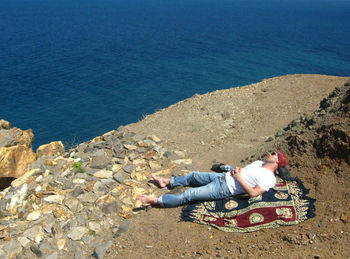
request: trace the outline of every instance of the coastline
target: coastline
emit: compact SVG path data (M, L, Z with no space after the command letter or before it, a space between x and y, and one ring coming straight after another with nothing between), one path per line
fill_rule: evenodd
M57 256L65 255L78 257L92 255L98 258L113 258L117 255L124 258L151 257L164 254L168 257L178 257L181 250L186 258L194 254L207 256L228 255L233 251L236 257L276 256L275 250L289 252L293 258L301 253L307 256L329 256L328 242L323 239L333 240L334 233L349 231L347 202L349 162L346 158L349 135L347 118L349 95L350 78L315 75L290 75L263 80L251 85L194 96L148 116L139 122L120 127L66 151L60 141L41 146L35 155L37 161L29 163L31 170L11 182L11 186L0 192L1 200L0 254L11 256L22 254L26 256ZM137 198L141 193L158 196L169 191L165 188L158 188L150 179L150 174L167 175L182 175L193 170L208 171L213 163L221 162L235 166L244 166L248 161L255 160L268 151L277 148L286 151L293 176L299 177L310 191L310 195L317 198L317 216L299 225L275 229L268 229L244 235L237 233L224 233L205 226L178 221L182 208L160 209L143 206ZM19 134L19 138L9 142L18 145L1 148L1 156L6 150L26 147L30 149L33 138L30 130L26 130L27 135ZM330 246L339 250L335 255L341 256L347 253L350 241L344 233L341 244ZM324 233L326 227L322 224L324 216L334 223L329 233ZM315 155L315 149L330 154L324 161ZM250 251L252 237L259 243L261 249ZM1 121L2 132L11 132L10 126L5 121ZM311 246L314 241L320 252L315 255ZM9 162L18 161L12 157L7 156ZM239 240L239 243L230 243L231 239ZM303 249L293 253L301 244ZM330 131L333 138L327 140ZM203 234L210 238L202 239ZM335 153L339 156L332 160Z

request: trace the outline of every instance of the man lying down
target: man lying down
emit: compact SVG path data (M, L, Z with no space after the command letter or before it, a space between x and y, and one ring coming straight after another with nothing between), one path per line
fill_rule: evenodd
M152 196L142 195L138 197L141 202L164 207L174 207L194 201L200 201L222 199L234 195L246 193L253 198L267 191L276 185L276 179L275 174L279 174L277 170L287 165L287 156L280 151L269 153L264 161L258 160L248 165L243 168L235 167L225 174L221 173L193 172L184 176L176 176L169 178L160 177L153 174L151 176L162 188L167 187L173 188L177 186L188 186L195 187L186 190L179 194L165 194L157 198Z

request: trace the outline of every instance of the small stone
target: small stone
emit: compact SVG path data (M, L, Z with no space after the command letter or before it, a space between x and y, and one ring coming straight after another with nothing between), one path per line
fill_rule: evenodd
M90 167L92 168L101 169L107 167L107 166L111 161L111 157L104 155L99 155L94 157L93 157L90 163Z
M120 164L114 164L112 167L112 172L115 172L113 173L120 171L121 170L123 166Z
M43 177L44 176L40 175L36 178L36 182L41 182L43 178Z
M136 150L137 148L137 146L133 145L124 144L124 147L127 149L133 151L131 150Z
M64 196L60 195L52 195L45 197L43 200L49 203L55 203L62 204L63 200L64 200Z
M54 220L52 217L50 222L44 222L43 224L43 228L46 233L52 233L52 229L54 224L53 220Z
M71 182L73 182L73 184L83 184L87 181L84 179L75 179Z
M94 177L99 178L112 178L113 176L113 172L108 170L101 170L99 171L95 173L94 172Z
M131 174L136 168L136 166L132 164L131 165L127 165L123 167L123 170L128 173Z
M40 243L44 236L44 232L42 227L40 226L35 226L31 228L30 228L25 231L24 230L23 236L24 236L38 244Z
M122 171L121 171L117 172L117 173L113 175L113 177L117 182L122 183L123 183L125 179L124 174Z
M81 194L85 192L83 190L80 186L76 186L70 194L74 197L76 198L77 197Z
M29 213L27 217L28 222L29 221L33 221L39 219L41 216L41 211L34 211L30 213Z
M161 142L161 138L160 140L157 136L154 135L151 135L150 138L155 142L157 142L155 143Z
M72 228L70 233L67 236L73 240L76 241L76 240L80 240L82 237L83 236L88 232L88 229L84 227L81 227L77 226L79 227L74 227Z
M30 246L30 250L37 256L39 257L39 258L43 256L43 254L37 245L34 244Z

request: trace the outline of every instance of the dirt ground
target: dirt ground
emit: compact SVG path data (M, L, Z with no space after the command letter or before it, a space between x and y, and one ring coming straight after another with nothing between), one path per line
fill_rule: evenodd
M128 230L115 240L113 247L106 253L106 258L257 258L348 258L350 254L350 229L348 221L350 214L349 201L350 197L348 168L343 166L336 169L341 172L336 175L332 166L322 165L310 167L310 161L305 161L309 166L304 168L301 160L297 167L295 163L290 169L292 174L301 178L310 190L310 196L317 199L315 217L299 225L274 229L267 229L251 233L226 233L209 226L180 221L181 207L168 209L151 208L133 216ZM193 167L200 171L208 171L213 163L220 162L232 165L243 166L251 155L269 145L266 140L279 130L287 126L289 122L300 117L303 113L310 113L318 108L321 100L326 97L337 86L344 85L350 78L316 75L288 75L264 80L258 83L238 88L217 91L202 95L197 95L148 116L144 120L125 126L126 130L147 135L154 134L164 141L162 145L169 150L186 151L186 157L193 158Z

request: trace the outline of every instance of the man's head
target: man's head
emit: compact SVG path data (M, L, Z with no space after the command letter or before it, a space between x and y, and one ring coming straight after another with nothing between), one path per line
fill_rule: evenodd
M275 163L277 164L277 168L281 168L286 166L287 164L287 158L285 154L284 154L280 151L275 151L277 152L272 152L267 155L266 162L271 163Z

